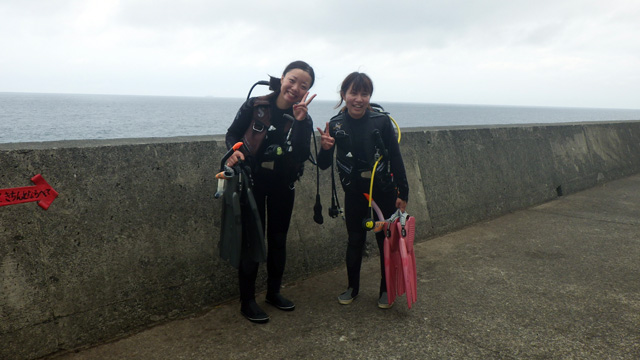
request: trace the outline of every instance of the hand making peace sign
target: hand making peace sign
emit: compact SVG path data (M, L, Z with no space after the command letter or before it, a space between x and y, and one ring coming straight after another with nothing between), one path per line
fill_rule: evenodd
M334 145L335 143L335 139L330 135L329 128L329 122L326 123L325 131L322 131L322 129L318 127L317 130L318 130L320 135L321 135L321 146L323 150L327 150L331 149Z
M299 103L293 105L293 113L296 120L301 121L305 119L307 115L308 110L307 107L312 101L316 96L316 94L313 94L307 101L307 97L309 94L309 92L306 92L306 93L302 99Z

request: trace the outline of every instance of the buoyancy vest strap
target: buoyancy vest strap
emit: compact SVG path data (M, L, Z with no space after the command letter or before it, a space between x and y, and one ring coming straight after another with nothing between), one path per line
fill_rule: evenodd
M269 129L271 126L271 113L269 109L270 104L269 99L273 94L259 97L255 99L253 106L253 112L251 121L249 126L246 130L242 140L244 144L242 148L245 155L250 155L255 156L260 149ZM282 132L288 133L293 125L293 121L287 121Z

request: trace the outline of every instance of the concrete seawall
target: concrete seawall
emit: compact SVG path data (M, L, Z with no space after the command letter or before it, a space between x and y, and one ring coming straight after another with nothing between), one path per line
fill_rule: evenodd
M237 296L236 271L217 256L220 203L212 198L216 185L213 177L225 148L221 137L97 141L0 145L0 189L31 186L30 178L39 172L60 195L46 212L33 203L0 207L0 358L23 359L36 358L61 350L103 342L167 320L190 315ZM403 129L402 149L411 189L408 211L418 217L418 238L422 240L519 209L525 208L605 182L640 172L640 121L624 122L461 128ZM297 186L297 198L288 241L288 260L285 281L292 281L342 265L346 243L343 220L328 218L330 172L321 172L325 224L317 225L312 220L315 197L315 169L307 163L305 176ZM264 270L258 284L264 285Z

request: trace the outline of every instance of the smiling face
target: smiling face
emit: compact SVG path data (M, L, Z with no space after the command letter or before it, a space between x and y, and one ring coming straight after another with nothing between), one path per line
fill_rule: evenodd
M312 83L312 79L309 73L301 69L295 69L291 70L281 77L281 85L280 94L278 95L277 104L279 108L286 109L299 102L308 91Z
M348 113L352 118L357 119L361 118L365 113L370 103L370 98L371 94L367 91L362 89L357 91L353 87L353 83L343 96L343 100L345 101Z

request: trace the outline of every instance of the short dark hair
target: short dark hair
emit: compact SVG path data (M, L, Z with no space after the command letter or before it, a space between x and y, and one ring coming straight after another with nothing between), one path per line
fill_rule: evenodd
M313 68L307 63L298 59L297 61L292 62L283 70L282 77L292 70L297 69L303 70L309 74L311 78L311 83L309 87L310 88L312 87L315 81L315 74ZM276 92L280 92L281 84L280 78L270 76L269 89Z
M351 72L343 81L340 90L340 100L335 108L337 108L343 103L344 97L351 86L353 86L353 90L357 92L363 91L367 92L371 95L373 92L373 84L371 78L367 74L358 72Z

